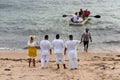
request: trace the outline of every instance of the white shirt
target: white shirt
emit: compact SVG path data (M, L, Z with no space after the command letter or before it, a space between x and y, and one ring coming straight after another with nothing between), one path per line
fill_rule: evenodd
M33 41L32 44L29 40L27 44L29 46L37 46L37 45L36 41Z
M78 17L79 16L75 15L73 17L73 22L78 22Z
M79 17L78 21L81 22L83 21L83 18L81 17Z
M48 54L49 56L50 53L51 45L50 41L46 40L42 40L40 43L41 53L43 55L47 55Z
M64 41L61 39L56 39L52 41L52 46L54 50L54 53L63 53L64 45Z
M76 58L76 52L77 44L81 43L80 42L79 40L68 40L70 41L66 41L65 46L67 49L67 50L69 57L73 57L75 55Z

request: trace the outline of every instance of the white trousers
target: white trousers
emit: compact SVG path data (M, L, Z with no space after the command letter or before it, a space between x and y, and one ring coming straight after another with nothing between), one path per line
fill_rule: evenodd
M78 67L77 54L76 52L72 51L68 53L69 63L70 68L73 69L77 68Z
M46 55L41 55L41 67L45 67L44 66L48 67L49 65L49 61L50 55L48 54Z
M55 53L56 60L56 64L59 64L60 59L61 60L63 65L64 63L65 65L64 57L63 53Z

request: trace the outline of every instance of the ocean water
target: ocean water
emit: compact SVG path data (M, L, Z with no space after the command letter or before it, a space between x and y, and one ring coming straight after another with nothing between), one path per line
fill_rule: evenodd
M11 49L21 49L26 46L27 42L29 39L29 35L34 35L36 36L36 40L39 44L39 41L43 39L44 35L48 34L49 36L49 40L52 41L55 37L56 34L59 33L64 41L68 40L68 35L73 33L74 39L80 39L81 36L84 31L85 28L89 28L92 35L93 42L91 44L90 42L89 50L92 51L101 51L116 52L120 52L120 4L120 0L0 0L0 49L6 49L4 48ZM101 17L102 18L97 18L91 17L91 19L87 24L82 26L82 27L69 26L68 22L71 17L67 17L63 18L62 15L65 14L74 14L74 12L79 11L80 8L85 9L87 9L91 11L91 15L100 15ZM79 45L79 49L83 52L83 45Z

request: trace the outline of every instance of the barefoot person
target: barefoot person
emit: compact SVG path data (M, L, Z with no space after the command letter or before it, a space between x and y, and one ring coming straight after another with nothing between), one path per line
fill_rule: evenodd
M65 55L67 50L67 52L69 61L70 69L73 70L78 68L77 54L77 52L76 47L77 49L77 44L80 44L80 41L78 40L73 40L73 35L69 35L69 39L70 40L66 41L65 46L66 47L65 50Z
M48 35L45 35L44 40L43 39L40 43L41 55L41 66L43 70L45 66L47 69L49 65L49 58L51 53L52 55L51 48L51 44L49 40L48 42L48 37L49 39Z
M64 58L64 53L63 55L64 47L64 41L61 39L58 38L60 37L59 34L57 34L56 36L56 40L55 38L52 42L53 49L55 54L56 59L57 69L61 68L60 67L59 64L59 60L61 60L63 65L64 69L66 69Z
M29 62L29 68L31 65L32 60L33 61L33 65L35 68L35 58L37 55L37 51L36 47L37 49L37 44L35 40L34 42L35 36L32 35L31 34L30 39L27 44L28 48L28 52L29 60L28 58Z
M92 43L92 38L88 28L86 28L84 33L82 34L81 38L81 42L83 42L84 46L84 51L87 52L88 51L89 39Z

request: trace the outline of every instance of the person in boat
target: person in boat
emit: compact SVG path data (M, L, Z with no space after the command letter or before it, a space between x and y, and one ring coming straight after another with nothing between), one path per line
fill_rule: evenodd
M79 15L78 19L78 23L79 21L80 23L83 22L83 17Z
M79 16L82 16L83 14L83 10L81 8L80 11L78 13Z
M36 41L34 40L35 38L36 37L32 35L31 34L30 39L27 44L28 49L28 53L29 59L28 60L29 64L29 68L31 66L31 62L33 62L33 67L35 67L35 58L37 55L36 51L37 45Z
M79 23L78 18L79 20L78 15L76 11L75 14L74 14L72 19L70 20L75 23Z
M90 10L89 12L86 8L86 10L83 11L85 12L83 12L85 17L88 17L90 14Z
M88 51L89 39L92 43L92 38L88 28L86 28L84 33L82 34L81 39L81 44L83 41L84 47L84 51L87 52Z

